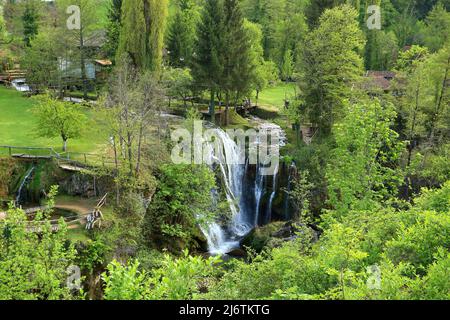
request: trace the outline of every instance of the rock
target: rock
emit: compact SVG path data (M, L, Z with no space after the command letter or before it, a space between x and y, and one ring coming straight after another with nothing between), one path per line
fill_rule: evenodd
M240 248L235 248L237 249L233 249L231 252L227 253L228 256L236 258L245 258L247 257L247 253L244 249Z
M201 252L207 252L208 250L208 242L206 237L199 227L197 227L193 236L194 241L196 242Z
M319 232L309 226L295 223L291 221L292 222L275 222L263 227L257 228L244 238L242 244L255 250L260 253L265 247L278 247L287 242L294 241L300 237L300 234L304 234L306 230L311 231L311 242L317 242L319 237Z
M265 226L256 228L251 232L243 239L242 244L244 246L250 247L259 252L263 249L271 238L273 233L280 229L285 222L274 222Z

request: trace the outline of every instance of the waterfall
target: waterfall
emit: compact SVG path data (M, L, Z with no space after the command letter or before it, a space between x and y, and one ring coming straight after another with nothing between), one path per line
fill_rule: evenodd
M274 172L273 179L273 185L272 183L273 189L269 200L269 204L267 209L266 218L266 222L270 222L271 221L271 217L273 206L273 201L275 197L277 189L277 184L278 170L278 166L277 166Z
M228 224L224 226L216 222L209 223L207 230L201 228L208 241L209 250L211 254L225 254L238 247L240 239L246 235L252 230L253 225L248 224L250 212L247 210L242 198L243 190L243 183L246 172L247 165L241 164L241 150L235 141L231 139L229 135L219 128L215 128L214 132L217 139L213 142L207 142L205 148L206 162L210 164L212 169L216 166L220 169L221 176L227 201L232 215Z
M262 168L259 164L256 169L255 182L249 183L245 183L249 168L249 161L245 157L245 146L239 145L224 131L219 128L213 128L215 140L213 142L202 140L193 142L197 144L201 143L204 147L203 160L210 165L213 171L216 167L220 173L224 192L232 215L228 222L224 223L219 221L209 223L208 225L201 228L208 242L209 252L214 255L226 254L234 249L239 248L241 240L259 224L262 199L265 193L265 187L266 177L262 173ZM282 137L279 141L280 146L285 145L285 137L284 133L280 127L273 124L263 123L259 123L259 128L260 132L276 131L278 135ZM277 165L273 179L273 190L268 209L270 212L276 194L278 173L279 169ZM254 193L248 194L254 185Z
M36 167L32 166L27 173L21 183L16 196L16 205L20 205L22 200L22 192L24 187L25 187L35 168Z
M261 169L259 165L258 165L256 173L255 184L255 196L256 204L254 224L255 227L258 226L259 220L259 214L260 210L261 200L264 194L264 186L265 176L261 175Z
M292 190L292 186L293 172L294 171L296 170L296 165L293 161L289 169L288 182L287 190L285 195L284 204L284 219L288 219L289 215L288 213L289 207L290 194Z
M239 241L235 241L228 239L228 236L223 228L217 223L214 222L209 224L206 228L200 227L205 236L207 240L208 245L209 253L213 255L222 255L227 253L234 249L239 247L240 244Z

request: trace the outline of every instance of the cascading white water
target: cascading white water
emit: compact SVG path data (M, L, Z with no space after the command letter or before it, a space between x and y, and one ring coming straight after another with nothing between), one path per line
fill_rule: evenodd
M36 167L32 166L27 173L24 178L19 187L16 198L16 204L19 205L21 204L22 198L22 193L23 189L27 183L33 172L35 168Z
M238 247L239 247L239 240L251 231L253 226L246 222L248 213L242 203L243 183L242 183L245 173L245 167L242 163L242 154L237 143L233 140L222 130L217 127L214 131L214 135L216 139L214 142L205 142L205 157L206 162L211 164L211 166L217 165L220 169L224 185L225 193L232 215L228 226L223 226L216 222L213 222L208 225L208 230L202 230L207 238L210 253L216 255L225 254Z
M278 170L278 166L277 166L274 172L273 179L273 190L270 197L267 212L266 221L270 221L273 207L273 202L275 198L277 189L277 184Z
M254 226L258 226L258 223L261 200L263 195L264 187L264 177L261 173L261 168L258 166L256 174L257 175L255 181L255 191L256 209L255 213Z
M202 143L204 152L203 154L205 162L211 165L212 170L217 165L220 169L225 193L230 209L232 216L228 224L224 225L218 222L212 222L207 227L203 227L202 230L206 237L208 242L209 252L214 255L220 255L225 254L240 246L240 240L250 232L254 228L258 226L259 215L262 197L264 196L264 188L265 176L262 175L260 166L258 166L255 182L255 191L256 207L246 205L243 198L244 192L244 180L247 170L248 162L241 158L245 156L245 150L239 149L246 147L237 144L227 133L219 128L213 128L216 141L198 141L194 143ZM269 131L274 132L281 138L279 141L280 146L285 145L285 134L279 126L261 122L259 125L259 132L266 135ZM274 176L273 192L270 202L270 211L276 192L276 182L278 171L277 166Z
M209 253L213 255L221 255L225 254L238 247L239 247L239 241L229 240L225 231L218 223L213 222L208 225L206 229L202 227L202 231L207 239L208 245Z

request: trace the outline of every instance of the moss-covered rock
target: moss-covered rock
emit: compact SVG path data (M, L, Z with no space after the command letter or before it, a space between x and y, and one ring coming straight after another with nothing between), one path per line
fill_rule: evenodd
M256 228L249 234L243 239L242 244L243 246L252 248L258 252L262 251L263 249L271 239L274 233L275 233L281 229L286 222L274 222L265 226Z

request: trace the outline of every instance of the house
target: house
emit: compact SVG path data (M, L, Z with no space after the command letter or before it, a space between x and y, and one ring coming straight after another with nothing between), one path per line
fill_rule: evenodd
M388 92L392 90L392 82L396 77L396 73L391 71L367 71L365 75L366 81L364 85L365 89L369 91L380 91Z

